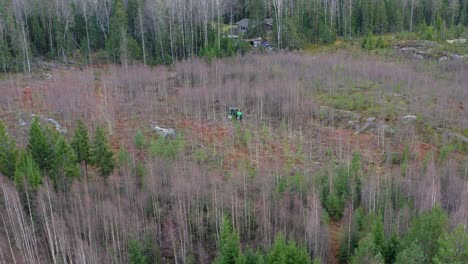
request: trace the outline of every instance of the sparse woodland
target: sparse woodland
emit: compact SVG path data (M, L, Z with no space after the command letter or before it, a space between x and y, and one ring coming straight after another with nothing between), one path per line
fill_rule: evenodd
M104 66L79 70L55 70L45 75L11 75L1 80L0 176L0 260L5 263L345 263L464 263L467 257L468 181L467 143L448 135L467 132L467 64L460 62L441 64L392 60L386 61L374 56L339 53L312 56L291 53L232 57L208 62L197 59L151 68L136 64L125 66ZM377 116L378 125L373 129L356 134L354 128L349 128L336 104L347 97L350 112L362 115L355 120L362 125L368 116ZM175 138L158 137L149 127L151 121L178 130ZM242 122L227 120L225 108L229 105L239 106L247 115ZM59 134L39 116L53 116L69 129L66 135ZM414 112L418 118L412 122L402 121L401 117Z
M468 0L64 0L60 1L0 0L0 263L168 263L183 264L206 263L224 264L413 263L468 263L468 82L467 43ZM248 17L252 26L273 18L272 31L253 26L238 38L229 37L236 22ZM407 56L391 47L397 39L430 46L423 58L413 46L414 56ZM251 47L244 39L261 36L274 46L270 51ZM244 113L243 121L227 119L229 107L236 107ZM175 136L161 136L153 127L174 128Z

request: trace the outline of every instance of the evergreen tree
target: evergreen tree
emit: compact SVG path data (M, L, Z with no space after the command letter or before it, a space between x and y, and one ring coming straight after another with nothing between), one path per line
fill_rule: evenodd
M307 251L305 247L297 245L295 241L291 240L290 242L289 240L286 250L286 260L287 258L286 264L295 264L297 263L310 264L310 258Z
M140 152L142 152L143 148L146 143L145 141L145 137L141 130L139 129L136 133L134 138L134 142L136 149Z
M0 173L10 178L12 178L14 175L16 167L17 153L16 145L14 141L10 139L6 131L5 125L0 120Z
M16 168L14 176L15 183L21 187L26 182L32 189L36 189L42 182L42 178L39 167L34 160L32 156L29 152L20 152L19 159L16 165Z
M372 233L374 238L374 242L377 247L379 251L383 248L384 244L384 229L382 221L381 222L380 217L377 217L377 219L375 219L373 224L372 227Z
M251 248L248 248L243 256L244 256L244 264L257 264L264 263L262 254L258 252L254 252Z
M286 246L286 242L283 236L281 235L277 235L274 243L271 250L268 255L268 263L271 264L285 264L287 259Z
M352 258L350 263L355 264L367 263L370 264L383 264L384 262L383 256L381 254L378 247L375 242L374 236L372 233L368 233L368 235L359 241L358 246Z
M51 145L39 121L39 118L35 117L34 116L29 133L29 140L27 148L31 155L34 160L42 171L48 171L52 168L53 158L53 150Z
M54 165L52 171L52 178L54 182L54 186L59 189L67 190L71 184L74 178L76 178L79 174L78 168L76 160L77 160L76 156L71 147L67 143L63 137L64 136L60 136L55 146L54 151Z
M384 248L382 249L382 253L385 260L385 263L394 263L397 252L397 250L399 245L399 241L396 235L397 234L392 234L389 239L385 242Z
M424 255L427 259L432 259L438 251L438 240L445 230L445 226L447 221L447 215L440 206L436 206L429 211L423 213L415 220L410 229L407 235L405 236L403 246L405 248L409 247L414 241L418 241L423 249Z
M433 260L434 263L439 264L449 263L454 264L459 264L468 263L468 233L464 230L464 226L460 225L454 231L450 233L444 232L442 236L438 239L439 248L437 253Z
M115 0L110 20L109 31L108 36L106 40L106 50L109 56L115 61L119 61L122 59L121 56L126 50L127 26L128 23L126 9L125 11L123 0Z
M374 17L375 24L374 31L379 34L382 34L386 32L388 25L386 9L385 2L384 0L377 0L375 3L374 13L375 19Z
M236 264L240 262L240 244L238 235L231 225L227 217L223 216L221 229L219 249L219 253L216 262L218 264Z
M114 160L113 153L110 148L106 135L104 131L100 126L96 130L91 148L91 158L92 162L98 169L100 175L106 178L113 172L115 163Z
M425 257L421 245L413 241L410 245L409 247L404 248L402 252L398 253L396 257L395 264L409 264L407 263L416 264L421 264L425 263Z
M269 264L290 264L301 263L308 264L311 262L308 254L306 248L299 246L293 241L286 242L286 241L282 235L278 235L275 239L273 246L267 257Z
M128 243L129 253L129 263L132 264L143 264L148 263L146 258L144 254L140 244L137 240L133 239L130 239Z
M76 161L79 163L83 164L86 172L86 169L87 165L90 161L90 151L88 131L84 123L80 119L77 123L77 126L74 132L74 136L72 140L71 145L76 155Z

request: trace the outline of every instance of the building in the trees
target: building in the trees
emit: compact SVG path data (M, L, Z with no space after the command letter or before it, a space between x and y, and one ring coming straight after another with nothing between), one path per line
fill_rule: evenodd
M266 18L268 19L264 19L264 24L263 22L264 30L265 32L269 32L273 30L273 19L271 18Z
M248 31L248 30L256 27L255 23L250 23L250 19L246 18L245 18L237 22L236 23L236 24L240 32L244 33ZM273 19L269 18L266 19L265 18L262 24L263 28L263 29L265 32L269 32L273 30Z
M249 19L247 18L245 18L241 20L237 22L236 21L236 25L237 25L239 30L243 33L247 32L247 31L249 28Z

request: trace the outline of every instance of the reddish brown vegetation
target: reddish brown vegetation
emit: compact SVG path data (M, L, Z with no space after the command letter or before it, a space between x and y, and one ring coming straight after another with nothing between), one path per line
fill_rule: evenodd
M422 212L438 202L449 212L451 223L458 223L467 219L468 189L464 164L458 157L449 155L446 161L438 163L434 143L423 143L418 134L416 124L398 125L398 130L388 137L377 132L354 134L354 130L341 127L324 127L318 106L323 103L318 95L332 95L360 86L378 86L371 99L382 104L392 94L404 101L404 108L395 110L394 115L419 114L426 123L442 128L463 128L468 120L466 107L451 108L454 99L465 107L468 99L466 65L453 65L452 80L436 79L431 70L422 66L380 61L370 57L353 58L345 54L321 55L313 58L296 54L280 54L268 57L255 56L216 60L209 64L199 60L184 61L170 68L162 67L151 68L134 65L126 69L114 66L74 71L53 71L51 79L0 80L0 110L8 115L8 123L21 146L25 143L26 127L17 126L16 117L34 113L52 116L71 129L77 119L84 119L89 126L104 125L112 135L111 143L114 148L126 150L131 158L122 161L116 173L105 183L91 171L88 181L75 182L70 193L55 193L47 182L38 190L29 213L24 211L17 190L2 176L0 180L2 192L0 240L9 235L11 242L0 244L0 248L6 259L11 260L13 256L32 263L66 262L71 259L78 263L127 263L127 242L132 235L142 241L148 240L168 262L183 261L193 255L198 263L209 263L215 253L222 214L229 214L245 245L268 249L277 233L282 233L306 245L311 255L331 262L337 249L337 230L341 225L332 224L329 232L320 200L319 176L334 170L335 162L349 166L353 152L360 151L364 163L358 175L362 179L361 196L363 209L370 213L382 207L386 233L396 229L399 234L405 233L410 221L410 207ZM145 152L137 153L133 144L134 131L141 129L150 137L149 127L151 120L184 133L186 148L173 159L153 158ZM406 167L384 161L384 152L403 152L405 146L409 146L416 157L411 156ZM239 132L226 117L226 106L238 105L246 115ZM384 107L377 107L369 113L383 120L387 114ZM136 177L136 160L144 162L144 177ZM409 204L394 205L390 202L396 196L403 196ZM195 157L197 150L209 157L203 160ZM286 188L281 191L279 184L286 181ZM236 137L244 137L245 142L238 143ZM32 93L26 92L25 87L31 87Z

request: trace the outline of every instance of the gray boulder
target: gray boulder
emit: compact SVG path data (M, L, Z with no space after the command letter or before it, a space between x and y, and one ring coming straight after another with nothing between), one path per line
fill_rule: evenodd
M154 123L150 124L151 129L159 135L165 137L172 137L176 135L176 131L172 128L165 128L158 126L156 123L152 122Z

